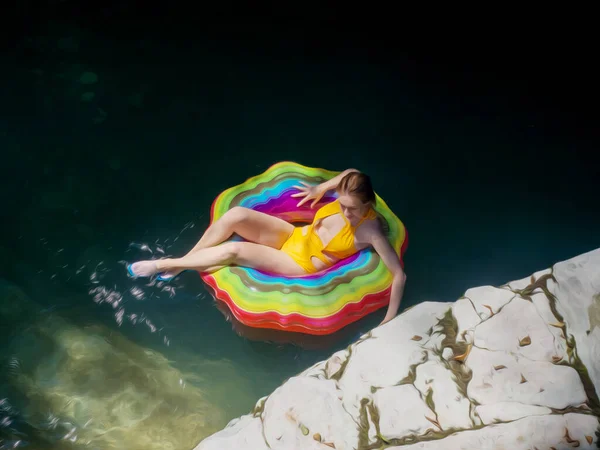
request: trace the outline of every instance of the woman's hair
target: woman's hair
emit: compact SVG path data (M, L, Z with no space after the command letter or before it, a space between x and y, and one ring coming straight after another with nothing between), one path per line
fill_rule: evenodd
M375 193L372 186L371 181L369 176L360 172L351 172L343 177L338 185L337 190L340 193L356 196L364 203L375 203L376 199Z

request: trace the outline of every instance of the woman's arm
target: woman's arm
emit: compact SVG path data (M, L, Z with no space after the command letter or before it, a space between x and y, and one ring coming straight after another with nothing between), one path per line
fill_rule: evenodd
M379 227L373 227L370 237L370 242L374 249L382 259L387 268L389 269L393 276L389 306L384 319L380 325L392 320L397 314L404 291L406 280L406 275L401 265L397 254Z
M309 200L313 200L310 207L313 207L317 204L327 191L337 188L338 185L345 175L352 172L359 172L355 169L347 169L331 179L324 182L318 185L309 185L305 182L301 182L302 186L293 186L301 192L290 195L294 198L301 197L305 197L297 203L297 207L301 206Z

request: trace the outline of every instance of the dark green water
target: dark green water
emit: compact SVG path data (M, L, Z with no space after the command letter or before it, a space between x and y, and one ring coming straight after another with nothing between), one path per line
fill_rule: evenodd
M250 410L258 398L271 392L286 379L348 344L359 333L380 323L384 310L333 336L319 339L257 333L226 321L196 274L186 273L167 289L126 278L125 263L152 256L144 247L177 255L191 248L207 225L210 202L222 191L284 159L339 171L352 166L371 175L377 191L405 224L411 237L405 263L408 281L401 309L425 301L453 301L471 286L503 284L600 246L594 177L599 173L581 151L587 144L550 126L543 114L521 110L503 97L466 97L431 83L417 83L415 76L347 52L337 57L302 57L275 47L269 51L241 50L213 41L196 43L92 34L57 25L18 45L1 76L4 88L0 135L3 163L4 231L0 249L3 372L0 376L0 398L10 425L2 425L2 445L33 443L36 448L134 448L135 436L150 432L131 418L145 415L134 412L111 415L110 392L132 391L138 405L162 405L164 410L147 413L162 426L162 448L185 448L177 435L196 441ZM184 383L204 402L200 412L214 421L191 429L167 419L177 407L178 390ZM164 357L156 371L181 373L143 386L131 367L147 367L139 359L147 348ZM85 436L84 423L100 414L109 427L124 427L112 441L68 441L74 435ZM100 336L100 340L75 348L85 335ZM86 85L81 78L86 71L97 75L97 81ZM123 337L124 342L111 340L111 333ZM195 414L193 404L181 408Z

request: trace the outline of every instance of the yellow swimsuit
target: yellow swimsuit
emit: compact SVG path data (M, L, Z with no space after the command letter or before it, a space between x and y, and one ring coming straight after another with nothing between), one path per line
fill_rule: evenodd
M358 251L355 246L354 239L355 230L364 220L371 219L375 219L377 216L374 210L370 209L368 213L363 217L357 225L353 227L348 221L342 212L338 199L320 208L317 212L313 221L309 226L305 236L302 231L304 227L296 227L281 248L282 251L289 255L308 273L314 273L318 271L314 266L311 258L314 256L329 266L333 265L331 260L326 257L323 252L324 252L340 260L353 255ZM325 247L314 228L317 222L323 218L340 213L347 224L335 235Z

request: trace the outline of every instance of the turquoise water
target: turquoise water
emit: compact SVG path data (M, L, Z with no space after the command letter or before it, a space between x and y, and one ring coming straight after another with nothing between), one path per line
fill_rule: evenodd
M2 448L31 444L36 448L187 448L252 408L255 402L290 377L339 349L383 319L383 310L334 335L320 338L251 330L225 318L196 274L187 272L167 287L127 278L125 263L166 253L179 254L192 247L208 224L210 203L222 191L284 159L338 171L353 166L371 175L376 189L409 230L410 243L405 259L408 281L401 309L425 301L453 301L470 287L486 284L498 285L600 246L593 187L598 171L579 152L586 144L549 125L542 113L508 110L505 97L468 97L432 83L417 83L415 76L347 54L334 58L301 58L296 54L233 50L231 46L210 42L190 50L176 42L95 35L63 27L51 27L41 35L20 43L1 77L8 90L0 123L0 142L4 163L4 224L6 228L0 248L0 319L4 368L0 378L1 409L8 421L1 425Z

